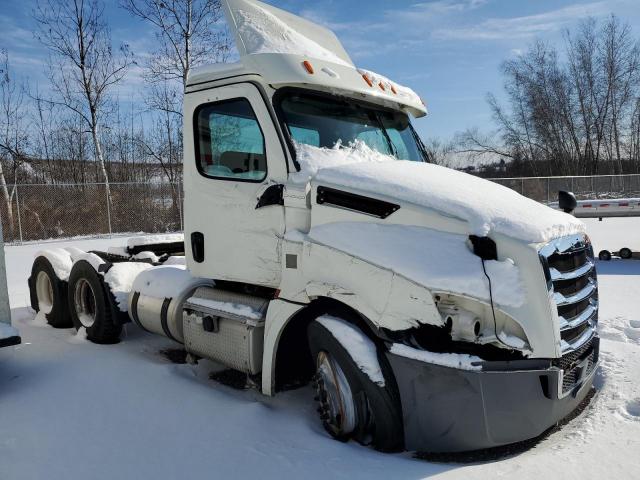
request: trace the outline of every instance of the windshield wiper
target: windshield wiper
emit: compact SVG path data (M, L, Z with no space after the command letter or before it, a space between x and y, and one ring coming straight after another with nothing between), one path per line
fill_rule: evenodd
M388 145L389 149L393 156L399 159L398 155L397 150L390 137L387 132L379 112L375 111L375 118L378 124L381 131L382 131Z

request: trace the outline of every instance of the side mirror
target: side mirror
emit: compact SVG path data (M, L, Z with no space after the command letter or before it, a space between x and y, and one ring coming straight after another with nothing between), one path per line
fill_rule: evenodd
M566 213L572 213L576 209L577 205L577 201L575 196L572 192L564 191L559 191L558 195L559 207Z

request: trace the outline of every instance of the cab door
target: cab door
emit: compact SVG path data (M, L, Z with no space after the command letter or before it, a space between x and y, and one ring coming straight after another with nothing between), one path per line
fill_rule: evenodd
M188 268L194 276L278 287L281 275L281 240L285 230L284 208L273 194L287 179L286 157L275 126L258 87L251 83L241 83L185 95L184 126L184 163L185 241Z

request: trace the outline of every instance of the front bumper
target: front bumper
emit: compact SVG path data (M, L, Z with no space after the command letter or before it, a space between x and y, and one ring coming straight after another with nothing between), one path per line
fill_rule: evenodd
M482 370L462 370L428 363L403 357L387 352L387 356L396 377L402 404L406 449L410 451L427 452L463 452L497 447L535 438L554 426L573 411L584 399L590 391L597 368L597 351L599 346L596 338L593 343L595 363L578 365L579 377L572 389L563 391L563 371L545 360L525 360L513 362L483 362Z

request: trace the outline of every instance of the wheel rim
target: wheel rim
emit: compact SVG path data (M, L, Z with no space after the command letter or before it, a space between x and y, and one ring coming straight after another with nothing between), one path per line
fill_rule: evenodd
M52 283L48 274L41 270L36 277L36 291L39 310L45 314L50 314L53 309L53 300L54 296Z
M85 328L89 328L94 325L96 318L96 304L95 295L91 286L86 279L80 279L76 284L74 294L74 303L77 316L80 322Z
M356 424L356 409L351 389L342 368L331 356L328 352L322 351L317 356L317 388L320 405L319 411L326 427L330 429L336 436L345 436L354 431Z

